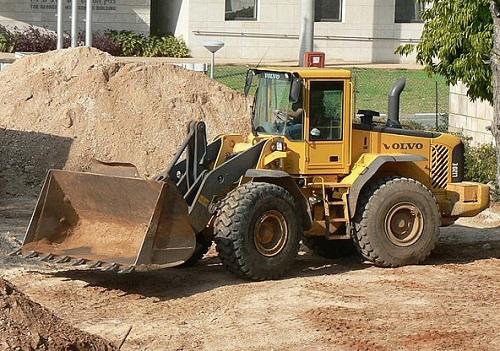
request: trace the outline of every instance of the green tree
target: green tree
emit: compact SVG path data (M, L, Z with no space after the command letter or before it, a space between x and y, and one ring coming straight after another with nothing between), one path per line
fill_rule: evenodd
M405 56L415 51L417 62L423 64L428 72L440 74L444 76L450 84L456 84L459 79L468 87L468 95L472 100L481 99L493 103L495 114L491 130L496 141L497 160L500 161L500 58L498 54L500 50L500 0L415 0L419 2L429 4L423 12L422 17L425 22L421 40L418 44L408 44L399 47L396 52ZM497 184L500 184L500 162L497 163Z
M430 4L422 13L422 17L425 22L422 34L421 41L417 44L408 44L399 47L395 52L406 55L416 50L416 61L423 64L428 72L441 74L452 84L456 84L459 79L468 86L468 95L473 99L479 98L492 101L492 82L490 60L493 42L493 22L489 6L491 0L417 0Z

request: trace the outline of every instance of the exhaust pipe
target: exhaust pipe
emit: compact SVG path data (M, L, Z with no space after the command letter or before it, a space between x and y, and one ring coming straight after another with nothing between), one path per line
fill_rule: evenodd
M401 128L399 117L400 117L399 113L400 105L400 96L405 87L406 83L406 78L400 78L393 86L388 96L388 117L387 121L386 126L392 128Z

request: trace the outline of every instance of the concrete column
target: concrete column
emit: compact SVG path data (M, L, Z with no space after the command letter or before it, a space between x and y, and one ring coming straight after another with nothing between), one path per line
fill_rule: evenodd
M58 0L57 3L57 48L58 50L63 48L63 17L64 1L62 0Z
M299 40L299 66L304 66L304 53L308 51L313 51L314 45L314 29L315 7L315 0L301 0L301 26Z

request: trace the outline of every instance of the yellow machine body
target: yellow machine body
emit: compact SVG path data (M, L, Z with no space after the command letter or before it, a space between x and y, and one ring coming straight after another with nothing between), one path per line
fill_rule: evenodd
M305 196L318 195L319 199L331 199L327 202L336 202L336 206L325 206L325 201L319 202L316 207L321 209L313 210L315 224L308 235L325 235L324 221L325 215L334 216L331 225L335 231L335 220L339 223L349 222L352 215L348 210L348 198L352 187L380 158L415 155L421 160L384 162L381 166L376 166L375 174L370 178L396 175L416 179L430 189L437 201L442 218L443 225L448 225L459 217L474 216L489 206L489 186L482 184L462 181L454 182L454 172L464 172L458 169L464 164L454 164L453 153L455 149L463 146L459 137L447 133L424 132L390 128L373 128L364 126L357 121L354 105L355 98L351 72L346 70L307 68L272 68L268 69L279 72L293 72L303 80L304 118L303 140L295 141L282 136L283 140L286 145L286 153L279 152L282 163L265 166L281 168L294 177L303 179L303 191ZM314 141L309 134L311 119L311 84L320 81L338 81L343 87L342 139L335 141ZM255 141L269 136L251 135L250 139Z

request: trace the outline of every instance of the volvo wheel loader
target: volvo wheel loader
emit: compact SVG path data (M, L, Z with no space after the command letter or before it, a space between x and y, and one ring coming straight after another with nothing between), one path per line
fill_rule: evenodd
M204 255L214 240L222 263L232 272L251 280L275 279L283 276L296 256L301 241L321 256L334 257L354 246L366 260L383 267L394 267L423 262L436 244L440 227L453 223L460 216L475 216L489 205L489 188L485 185L464 181L464 146L458 137L442 133L402 129L399 119L399 99L406 81L398 80L389 94L388 118L385 123L375 122L376 111L366 110L355 113L352 74L346 70L307 68L249 69L246 79L245 93L253 85L257 86L251 116L252 134L248 137L237 134L223 134L208 144L205 122L195 120L189 124L187 137L168 168L152 180L137 179L123 164L111 164L89 173L54 170L49 171L19 254L55 262L70 262L118 272L129 272L138 267L169 267L194 263Z

